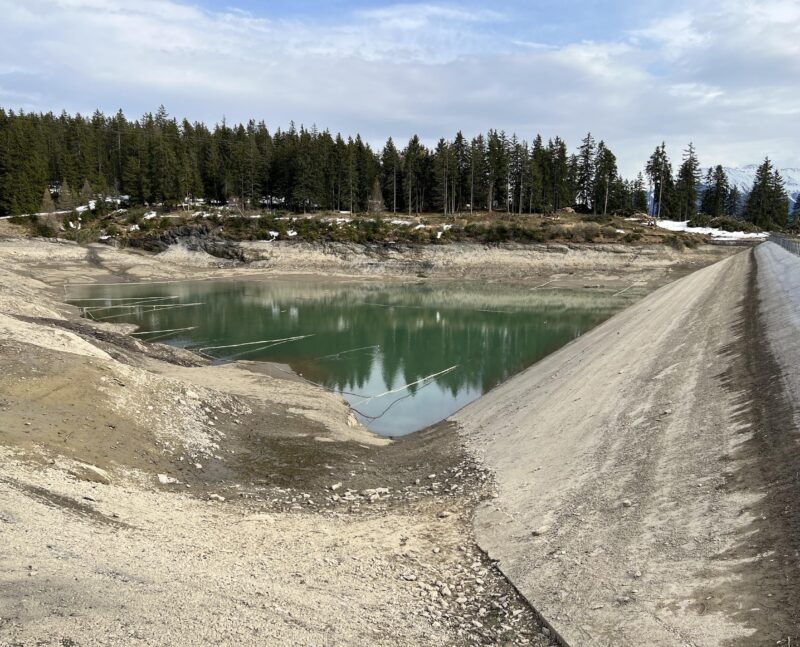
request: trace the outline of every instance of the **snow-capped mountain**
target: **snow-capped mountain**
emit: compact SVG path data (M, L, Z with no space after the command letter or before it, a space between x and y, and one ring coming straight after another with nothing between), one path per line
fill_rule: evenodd
M728 179L730 186L736 185L740 190L744 194L748 193L752 187L758 166L757 164L751 164L740 167L723 167ZM786 190L791 202L790 208L800 196L800 168L780 168L779 171L784 180ZM705 175L708 169L703 168L701 178L705 178Z

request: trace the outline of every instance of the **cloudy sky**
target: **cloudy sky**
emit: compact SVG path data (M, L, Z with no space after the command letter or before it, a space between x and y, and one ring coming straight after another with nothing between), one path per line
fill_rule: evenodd
M389 134L402 141L415 132L430 143L459 129L470 136L494 126L524 137L563 135L572 148L587 130L606 141L618 155L622 172L633 175L663 138L674 160L690 140L695 142L703 163L739 165L758 161L768 154L781 166L800 166L800 0L635 0L587 0L484 2L367 2L363 0L194 0L0 0L0 106L16 109L81 112L122 110L131 118L164 104L171 115L209 122L263 119L272 128L294 121L348 134L358 132L378 147Z

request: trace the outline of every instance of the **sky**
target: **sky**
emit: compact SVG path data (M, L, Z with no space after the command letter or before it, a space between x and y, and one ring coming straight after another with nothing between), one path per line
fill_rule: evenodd
M349 135L358 133L378 149L389 135L402 144L415 132L429 145L460 130L469 137L493 127L525 138L562 136L573 150L589 130L617 154L621 171L630 177L640 170L655 146L664 140L674 162L692 140L703 164L744 165L770 157L781 167L800 167L800 0L637 0L586 0L485 2L368 2L364 0L295 0L291 2L244 0L0 0L0 107L17 110L91 113L96 109L135 118L163 104L172 116L207 122L264 120L271 129L294 122Z

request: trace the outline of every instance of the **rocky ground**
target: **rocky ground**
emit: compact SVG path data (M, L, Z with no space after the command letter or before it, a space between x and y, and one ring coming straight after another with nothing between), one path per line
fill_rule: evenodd
M84 282L149 281L214 278L272 271L327 271L368 276L376 274L374 256L324 249L309 257L288 248L259 265L220 268L219 259L177 247L160 256L22 238L6 225L0 233L0 478L0 645L206 644L387 645L552 644L554 637L473 539L472 514L477 504L495 497L494 476L466 450L452 425L445 424L396 442L377 437L358 425L343 400L269 366L245 362L212 367L201 357L159 344L144 344L128 335L129 327L86 321L62 301L69 285ZM509 267L525 270L513 278L569 285L656 285L730 252L726 249L706 248L676 256L674 251L596 251L605 263L594 267L573 250L508 250ZM500 268L503 254L485 247L452 273L461 278L479 266ZM381 276L416 276L420 264L386 262ZM446 276L451 257L423 258L427 271Z
M387 645L552 644L547 629L472 540L471 512L478 500L492 495L491 478L465 454L456 434L447 426L396 443L374 436L357 423L342 399L264 365L245 363L211 366L201 357L159 344L141 344L122 326L90 322L62 302L60 280L116 280L132 267L150 268L157 277L196 273L196 267L174 266L142 256L44 242L0 240L0 453L0 645L208 644Z

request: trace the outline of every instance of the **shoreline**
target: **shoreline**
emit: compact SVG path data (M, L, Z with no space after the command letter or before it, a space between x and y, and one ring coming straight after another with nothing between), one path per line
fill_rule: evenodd
M107 275L131 278L197 275L198 268L109 248L62 246L58 253L42 241L0 240L0 329L0 354L4 359L0 413L7 430L3 440L5 460L0 482L0 514L15 520L8 535L13 551L3 559L4 589L15 592L28 585L25 563L36 562L37 582L52 582L73 571L80 586L71 586L73 600L84 600L95 587L108 597L104 609L91 614L93 628L82 634L80 644L92 644L111 627L135 591L126 584L89 575L100 570L121 570L137 549L143 530L160 538L138 576L152 583L139 592L138 613L156 629L135 621L139 635L170 634L170 620L156 611L164 602L160 572L188 593L177 615L216 640L252 641L254 635L202 615L209 603L229 614L251 613L237 602L219 599L214 592L237 567L225 559L226 529L252 517L236 534L241 561L257 569L261 541L279 542L286 557L285 564L272 563L274 574L236 580L243 600L264 596L263 584L271 583L270 604L305 609L313 624L297 624L291 616L267 614L277 625L271 629L252 614L249 623L273 637L312 641L326 640L341 611L335 599L345 600L367 620L334 630L337 642L383 644L471 644L470 640L508 640L512 644L549 645L552 640L525 602L472 539L472 512L481 500L493 500L493 477L480 461L475 461L452 425L445 423L384 443L348 420L346 404L302 383L254 373L245 363L211 367L187 353L158 344L145 344L121 331L124 327L75 319L76 308L58 302L59 276L84 276L94 282ZM13 619L0 628L0 639L78 638L68 613L74 603L58 599L52 584L40 584L27 594L33 606L21 607L0 596L0 615ZM119 548L103 556L51 561L47 548L23 539L41 532L33 514L69 529L63 550L80 541L102 554L111 539L99 526L120 535ZM314 540L300 551L280 541L279 536L313 537L318 532L337 538L336 560L358 559L358 570L339 575L326 561L325 542ZM199 572L190 536L204 536L206 547L220 556ZM618 281L625 267L610 276L591 271L565 276L564 282ZM687 252L688 266L719 258L719 251ZM37 603L56 612L35 625L26 620ZM202 278L238 278L239 271L210 267ZM293 581L293 572L316 573L313 590ZM412 275L367 276L367 280L420 280ZM643 289L672 278L670 271L659 271ZM172 568L183 563L196 591ZM280 274L262 269L255 275L273 279ZM176 503L183 511L180 520L170 511ZM366 280L357 274L330 280ZM373 584L363 591L363 575ZM197 577L208 579L197 588Z

